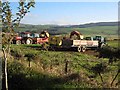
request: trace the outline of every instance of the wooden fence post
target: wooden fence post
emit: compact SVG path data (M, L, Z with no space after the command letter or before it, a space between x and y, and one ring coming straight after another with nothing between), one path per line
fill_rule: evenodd
M69 60L65 60L65 71L64 69L66 75L67 71L68 73L68 68Z

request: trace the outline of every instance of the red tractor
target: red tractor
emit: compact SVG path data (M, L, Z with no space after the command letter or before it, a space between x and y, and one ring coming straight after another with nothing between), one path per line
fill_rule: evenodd
M13 39L13 44L32 44L31 33L29 32L20 32L22 33L18 33L17 36L16 35Z
M49 33L46 31L42 31L40 34L40 36L38 33L34 33L32 34L33 36L32 41L33 39L33 44L39 44L48 43Z
M47 31L43 31L39 34L37 33L23 32L19 33L18 35L14 37L13 42L13 44L42 44L48 42L49 34Z

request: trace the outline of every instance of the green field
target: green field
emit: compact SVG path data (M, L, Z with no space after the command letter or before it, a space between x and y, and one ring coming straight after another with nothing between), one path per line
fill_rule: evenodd
M100 35L104 36L108 38L118 38L118 26L117 25L115 26L94 26L81 28L75 27L61 27L57 26L43 25L23 25L25 26L21 26L17 29L15 29L16 32L25 31L42 32L40 31L45 30L46 30L51 34L49 35L58 34L64 35L62 34L68 34L72 31L76 30L82 33L83 35L88 36L93 36Z
M113 40L111 41L107 41L107 44L112 47L118 48L120 46L118 45L119 41L117 40Z
M65 32L65 33L70 32L74 30L77 30L86 35L90 35L88 34L92 35L101 34L106 35L110 35L108 34L113 35L117 35L117 29L118 31L117 26L95 26L97 27L93 27L81 28L61 28L60 31Z
M106 64L108 64L109 59L107 58L100 58L96 57L93 55L89 55L84 53L80 53L72 51L48 51L40 50L40 45L12 45L11 48L11 53L12 57L9 59L8 68L8 72L9 86L10 90L18 90L18 88L22 89L31 90L45 90L49 88L60 89L62 90L66 88L103 88L103 87L107 88L111 88L110 83L113 79L115 75L117 72L118 63L116 62L115 62L112 64L107 66L107 68L106 72L102 73L103 83L101 80L100 76L96 73L94 72L92 68L101 63ZM116 88L115 84L117 83L117 80L115 80L112 87ZM66 65L67 61L68 63L67 69L66 70Z

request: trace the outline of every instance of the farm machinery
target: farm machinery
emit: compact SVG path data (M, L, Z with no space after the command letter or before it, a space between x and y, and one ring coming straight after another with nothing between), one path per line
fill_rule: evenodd
M53 47L51 48L56 48L71 49L77 50L79 52L84 52L87 50L85 49L92 48L100 48L104 46L105 44L106 46L106 40L105 38L101 36L89 37L84 37L84 35L77 31L73 31L71 32L69 37L64 37L60 35L50 36L49 37L49 33L46 31L42 31L40 34L38 33L23 32L18 35L14 37L13 42L15 44L43 44L43 46L47 43L50 48Z
M70 37L68 38L60 38L62 39L58 38L60 39L54 38L53 42L54 40L54 45L56 45L62 48L67 49L73 49L78 51L79 52L84 52L87 50L85 49L92 48L99 48L103 47L106 43L106 41L104 37L100 36L91 37L87 37L83 38L85 37L79 32L77 31L73 31L70 33ZM51 43L50 41L49 43Z
M13 40L13 44L40 44L47 43L48 42L49 34L47 31L42 31L40 34L38 33L22 32L20 33L15 36Z

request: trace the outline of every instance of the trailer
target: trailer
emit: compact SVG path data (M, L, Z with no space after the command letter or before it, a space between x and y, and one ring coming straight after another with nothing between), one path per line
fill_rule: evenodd
M80 33L77 31L73 31L72 33L71 31L70 38L68 39L63 39L62 42L62 48L73 49L77 50L79 52L84 52L87 50L85 49L92 48L101 48L103 45L104 43L105 45L104 40L100 40L103 38L99 38L98 40L98 36L94 37L87 37L83 38L85 37ZM74 35L78 36L75 38L71 38L74 37Z
M73 40L67 39L69 40L62 40L62 48L66 48L71 49L69 48L75 49L79 52L85 52L87 48L96 48L100 45L99 44L97 40L93 41L89 40Z

